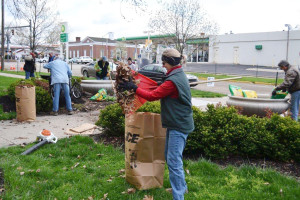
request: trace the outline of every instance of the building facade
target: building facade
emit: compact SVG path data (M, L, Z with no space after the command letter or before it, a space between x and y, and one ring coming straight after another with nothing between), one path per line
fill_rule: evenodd
M88 36L81 41L80 37L76 37L76 41L74 42L69 42L69 58L71 58L83 56L88 56L92 58L97 60L104 56L105 56L110 59L127 60L128 57L136 58L135 57L136 54L140 54L140 48L133 45L120 42L106 38L88 37L90 36Z
M289 31L271 32L255 33L233 34L220 35L216 36L211 36L209 40L209 63L230 64L252 65L267 66L276 66L279 61L284 59L288 60L291 64L296 66L300 66L300 30L293 30Z

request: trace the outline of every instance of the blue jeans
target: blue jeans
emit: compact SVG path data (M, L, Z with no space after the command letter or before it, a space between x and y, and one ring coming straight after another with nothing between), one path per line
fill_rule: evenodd
M29 79L29 77L35 77L34 72L25 71L25 79Z
M299 108L300 98L300 89L299 91L293 92L291 95L291 106L292 118L296 121L298 121Z
M59 106L60 90L62 89L64 90L64 94L66 103L66 106L68 111L72 111L72 108L70 94L69 85L66 83L57 83L53 85L54 89L53 107L53 111L56 112L59 110Z
M166 159L169 171L169 177L172 189L173 199L176 200L183 200L184 198L184 194L187 189L187 186L185 180L185 173L183 167L183 165L182 154L185 147L186 141L188 134L183 133L179 131L167 129L166 139L165 154L165 159Z

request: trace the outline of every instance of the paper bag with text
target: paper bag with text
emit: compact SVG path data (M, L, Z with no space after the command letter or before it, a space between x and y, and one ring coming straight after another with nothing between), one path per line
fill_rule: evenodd
M25 85L23 86L16 86L15 88L16 106L17 120L20 121L34 121L36 118L36 107L35 90L35 86Z
M126 116L125 123L125 165L126 179L130 184L134 185L137 189L144 190L152 188L163 187L163 181L165 165L164 149L165 145L166 133L166 129L162 128L161 122L161 118L160 114L138 112L133 114Z

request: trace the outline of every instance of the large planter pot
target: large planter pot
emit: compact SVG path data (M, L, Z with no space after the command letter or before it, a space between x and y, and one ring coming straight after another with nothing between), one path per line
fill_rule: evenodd
M288 102L289 98L281 99L271 99L270 95L262 94L258 95L258 98L250 98L240 97L228 95L229 98L226 103L230 106L234 106L241 107L242 109L242 114L245 115L250 116L255 114L256 115L262 117L266 116L266 110L270 110L275 113L281 114L285 112L289 107L290 105Z
M96 94L99 90L103 88L106 89L107 93L110 95L114 95L114 92L113 87L114 81L108 80L82 80L81 82L81 86L83 90L84 91L92 94Z

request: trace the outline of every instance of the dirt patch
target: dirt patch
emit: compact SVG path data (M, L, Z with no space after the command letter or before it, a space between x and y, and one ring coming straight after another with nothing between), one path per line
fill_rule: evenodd
M4 194L4 177L3 170L4 169L0 168L0 194L1 196L3 192Z
M99 110L103 109L107 106L111 104L113 104L117 102L115 101L93 101L89 99L92 96L88 94L86 94L81 97L81 98L76 100L72 100L73 102L73 109L81 112L86 112L95 110Z
M4 96L0 96L0 103L3 107L3 111L6 112L16 111L16 103L10 99L8 95Z
M217 160L213 160L211 161L223 167L225 167L229 165L232 165L238 167L245 165L248 165L265 169L271 168L285 175L292 176L299 180L300 182L300 163L290 162L285 162L273 161L261 159L246 159L238 157L232 157L230 158Z
M74 109L74 111L85 112L96 110L99 110L104 108L108 105L109 105L117 102L115 101L99 101L101 102L95 101L91 101L89 98L93 95L87 94L83 94L83 96L79 99L73 99L72 97L72 105ZM3 107L3 111L5 112L9 112L16 111L16 103L10 99L8 95L4 96L0 96L0 103ZM66 109L65 108L65 104L64 97L60 99L60 106L59 113L67 113ZM37 113L40 115L46 115L50 113L48 113Z

